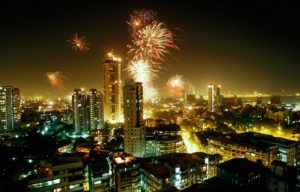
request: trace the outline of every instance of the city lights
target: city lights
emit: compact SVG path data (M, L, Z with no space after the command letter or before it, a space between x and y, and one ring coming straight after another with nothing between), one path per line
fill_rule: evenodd
M50 191L54 192L71 191L120 191L148 192L161 191L255 191L281 192L300 191L300 91L298 75L300 57L299 50L298 7L290 2L273 3L260 1L247 2L183 1L132 1L125 0L117 2L103 1L78 2L16 3L8 1L1 5L0 18L2 27L0 49L0 191Z

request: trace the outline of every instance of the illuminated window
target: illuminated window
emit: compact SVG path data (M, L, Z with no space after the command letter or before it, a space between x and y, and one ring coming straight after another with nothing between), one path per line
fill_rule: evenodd
M100 184L101 184L102 181L100 179L99 181L95 181L94 183L95 185Z
M69 188L70 189L74 189L80 187L80 184L72 184L74 185L70 185Z

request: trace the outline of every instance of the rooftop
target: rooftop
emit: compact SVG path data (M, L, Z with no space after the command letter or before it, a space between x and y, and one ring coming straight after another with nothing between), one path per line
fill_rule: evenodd
M173 141L182 140L182 137L179 135L164 135L157 137L157 139L155 140L162 141Z
M260 172L264 169L263 165L255 162L253 162L245 158L235 158L220 164L218 165L217 166L217 167L232 173L243 175L251 173L254 171L255 172Z
M112 159L113 157L113 163L119 166L126 166L135 162L136 162L136 158L133 156L132 155L121 152L116 152L118 153L113 154Z
M174 132L181 131L181 129L179 125L175 124L159 124L158 126L153 128L154 127L150 127L146 130L149 131L164 131L162 132L166 131L166 132L170 131Z
M203 161L195 155L191 154L183 153L171 153L173 154L168 154L160 157L157 159L163 162L166 162L169 166L174 167L175 167L178 165L184 169L188 167L192 167L197 165L198 164L203 164L204 166L204 161Z
M202 192L238 192L242 191L240 189L229 182L217 177L213 177L203 182L203 183L191 185L191 186L181 191L184 192L193 192L197 191Z
M46 160L47 162L52 164L53 166L58 165L60 165L72 163L82 162L82 159L77 155L79 154L73 153L64 153L60 155L55 157L54 158L50 160Z
M160 179L162 179L169 178L170 176L170 171L166 166L165 164L161 163L156 163L158 164L152 163L147 163L143 165L143 169L149 173Z
M234 144L234 145L246 147L255 149L264 151L268 151L270 148L278 146L274 143L274 144L266 142L264 142L259 140L255 141L251 139L247 139L238 135L221 135L223 136L215 137L211 138L211 140L216 141L218 141L225 145L226 144Z
M273 137L275 136L260 133L252 132L247 132L245 133L240 133L239 136L246 138L244 139L253 140L259 140L263 142L276 144L279 145L290 145L297 144L297 141L290 140L278 137Z

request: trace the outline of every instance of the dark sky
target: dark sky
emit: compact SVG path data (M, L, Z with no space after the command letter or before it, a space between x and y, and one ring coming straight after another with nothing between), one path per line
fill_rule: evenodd
M112 48L124 59L126 58L126 45L129 41L126 21L133 10L142 8L151 9L157 12L160 20L166 23L175 30L179 40L180 51L172 51L163 64L166 69L161 71L160 79L156 81L160 87L172 75L179 74L192 83L199 92L205 95L207 83L211 81L222 84L224 90L241 91L250 91L277 92L281 90L300 91L299 83L300 61L299 47L300 39L299 14L296 5L286 1L230 1L195 1L188 0L132 1L103 1L28 1L0 1L0 85L11 85L21 88L21 93L26 96L37 95L60 95L47 82L44 74L49 71L61 71L69 78L68 91L76 87L95 88L102 90L103 80L102 62L104 53ZM78 33L87 37L91 45L90 51L86 53L74 52L67 41L74 33Z

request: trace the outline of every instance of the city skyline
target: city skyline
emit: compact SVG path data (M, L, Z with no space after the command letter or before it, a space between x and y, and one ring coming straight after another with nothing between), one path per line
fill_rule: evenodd
M242 191L271 192L300 192L300 91L298 75L300 58L299 51L298 7L288 2L260 1L256 0L239 2L229 1L158 0L68 1L47 0L43 1L28 0L24 1L8 1L0 4L0 142L0 191L54 191L114 192L197 191L235 192Z
M166 23L174 30L180 49L171 51L163 63L164 67L159 73L159 78L153 81L163 91L166 80L176 74L182 75L186 80L193 84L198 93L206 95L207 83L212 82L217 82L223 85L222 90L226 91L230 90L234 93L238 91L278 92L282 90L299 91L298 86L299 82L296 78L299 67L297 63L300 59L297 54L299 41L295 8L289 3L262 3L257 1L245 3L225 3L221 2L207 3L198 3L178 1L167 1L161 2L151 1L119 1L99 3L93 2L76 2L71 4L52 1L47 4L29 1L27 2L6 2L1 7L1 21L4 27L0 34L0 59L1 67L0 78L1 86L9 85L21 88L21 96L30 96L41 95L45 97L62 96L70 94L74 88L80 87L100 89L103 93L103 55L112 48L122 59L122 77L126 77L125 67L129 61L126 46L129 41L129 34L126 23L132 10L145 8L156 11L160 20ZM57 92L48 84L45 74L50 71L61 71L68 79L65 93ZM90 44L90 50L82 53L73 51L68 40L76 33L85 36ZM122 88L125 82L123 78Z

